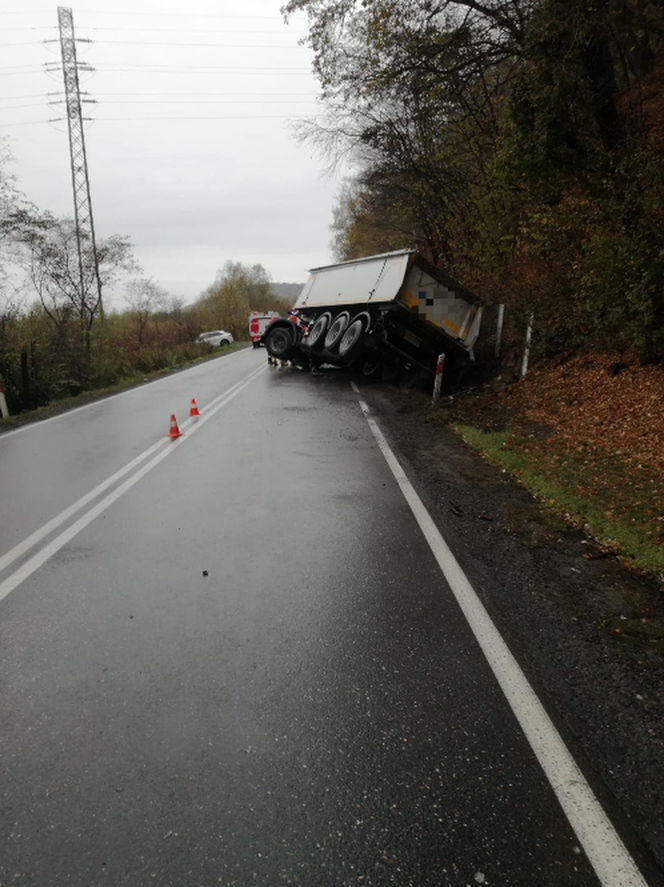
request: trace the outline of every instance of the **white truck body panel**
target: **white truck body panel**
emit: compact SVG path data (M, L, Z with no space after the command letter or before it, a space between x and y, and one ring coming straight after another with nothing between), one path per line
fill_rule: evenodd
M369 259L343 263L331 266L313 269L294 307L300 309L328 306L341 306L349 304L394 301L403 283L408 267L408 257L412 251L401 251L373 257Z

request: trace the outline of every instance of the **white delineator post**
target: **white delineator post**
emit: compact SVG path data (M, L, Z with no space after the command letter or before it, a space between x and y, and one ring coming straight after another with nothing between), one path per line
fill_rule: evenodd
M521 376L524 377L528 371L529 357L531 345L534 319L534 311L530 317L526 333L525 347L524 352L521 371Z
M496 359L500 356L501 344L503 330L505 306L503 303L498 306L498 313L496 337L495 352Z
M9 412L3 386L2 380L0 378L0 418L6 418L10 416Z
M432 399L432 407L439 400L441 392L442 381L445 359L445 354L440 354L437 359L434 387Z

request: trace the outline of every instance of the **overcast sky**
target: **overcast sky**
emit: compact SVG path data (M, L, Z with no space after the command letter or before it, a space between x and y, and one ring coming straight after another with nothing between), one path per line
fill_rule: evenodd
M307 268L330 262L330 222L338 181L321 178L324 160L295 141L288 120L316 113L317 84L311 73L311 52L297 44L306 31L306 18L299 14L286 26L279 12L280 0L197 0L192 5L166 1L134 0L115 7L113 0L80 0L73 8L76 36L94 43L79 42L79 60L96 68L94 73L81 75L81 86L97 104L86 104L86 114L94 119L85 132L97 235L129 234L145 275L156 279L167 289L191 302L212 280L227 259L262 264L276 281L304 282ZM67 133L62 103L49 108L48 101L63 100L61 68L48 74L45 63L60 66L56 5L46 8L41 0L0 0L2 59L0 66L0 137L8 137L20 186L34 204L59 216L73 216Z

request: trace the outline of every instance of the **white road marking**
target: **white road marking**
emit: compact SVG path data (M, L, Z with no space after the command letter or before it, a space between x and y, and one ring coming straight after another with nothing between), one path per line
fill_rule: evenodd
M170 374L152 381L106 397L100 397L90 403L63 412L47 419L38 420L13 430L5 432L0 432L0 444L8 437L43 426L49 423L72 415L76 413L109 401L141 391L153 385L159 384L172 379L174 375L180 375L197 369L206 364L199 364L181 371L180 373ZM243 348L215 359L221 361L245 353L253 353L253 349Z
M99 502L12 573L7 579L0 583L0 602L79 533L176 449L184 444L210 419L238 395L266 369L266 364L254 371L214 401L205 409L205 413L193 421L186 434L169 442L146 464Z
M365 402L360 398L359 403L375 439L395 478L436 560L503 692L603 887L648 887L646 882L593 792L533 689L503 639L409 480ZM361 395L355 383L351 382L352 390Z
M131 471L147 458L159 449L171 444L166 435L140 454L40 528L0 557L0 573L65 522ZM212 408L223 398L229 395L244 380L240 380L204 407L204 412ZM181 430L186 430L189 425L196 421L196 417L190 417L180 425Z

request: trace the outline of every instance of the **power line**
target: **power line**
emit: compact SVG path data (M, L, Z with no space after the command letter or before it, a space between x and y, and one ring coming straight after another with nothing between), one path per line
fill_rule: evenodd
M196 121L207 120L249 120L247 121L274 119L312 119L315 115L245 115L241 116L205 116L201 117L187 116L132 117L106 117L82 118L87 122L108 122L112 121L117 122L141 122L164 121L183 121L192 120Z
M283 21L282 16L264 16L248 15L188 13L159 13L153 12L147 13L143 13L132 11L111 11L87 10L81 13L84 16L89 14L96 15L124 16L133 17L156 17L179 18L203 18L208 19L215 18L219 19L264 20L278 20Z
M168 67L146 66L117 63L116 64L96 65L86 70L104 73L128 73L151 74L185 74L202 75L215 74L241 76L310 76L311 72L307 69L251 68L246 68L191 66ZM45 69L49 72L55 69Z
M270 120L289 120L314 119L315 115L250 115L213 116L209 115L203 116L169 116L147 117L83 117L82 120L87 123L104 122L134 122L143 123L167 121L177 122L196 121L238 121L245 120L249 121ZM67 118L52 118L46 119L8 123L0 123L1 128L49 123L67 122Z
M144 96L148 97L157 96L189 96L193 95L204 96L246 96L250 97L259 96L273 97L286 96L290 97L297 96L312 97L312 92L300 93L267 93L263 91L255 93L243 92L224 92L202 93L197 91L195 92L182 92L178 93L168 92L152 92L148 93L130 92L113 93L97 92L94 95L101 96ZM29 98L37 96L20 96L15 98Z
M203 71L213 71L218 70L228 72L236 72L255 71L259 73L286 72L303 72L310 73L310 69L306 67L286 66L280 66L272 65L262 68L256 65L245 66L233 65L209 65L205 64L187 65L175 65L154 63L146 64L127 62L102 62L95 62L94 70L112 70L118 68L130 68L140 70L148 69L158 71L165 69L175 71L186 71L190 70ZM44 67L57 67L57 62L44 62ZM25 67L35 67L37 63ZM78 67L83 67L86 63L81 63ZM22 66L10 66L13 68Z
M134 122L145 123L155 121L181 121L230 120L234 121L245 120L251 121L260 120L277 120L313 119L316 115L245 115L243 116L213 116L193 117L185 116L137 117L81 118L86 122ZM66 122L66 118L52 118L39 120L10 123L0 123L0 128L48 123Z
M30 94L15 96L0 97L0 101L9 101L26 99L35 98L44 98L44 93L40 93L38 94ZM59 95L63 94L61 90L60 92L48 93L47 92L46 97L50 95Z
M137 70L134 68L101 68L95 67L94 70L104 73L129 73L152 74L190 74L197 75L218 74L224 76L230 75L235 76L309 76L310 72L305 70L301 72L272 71L268 69L236 71L221 68L212 70L208 69L188 70L170 69L158 70L160 69Z
M43 67L36 67L32 70L6 70L0 71L0 76L17 76L27 74L45 73Z
M5 106L0 109L0 111L12 110L17 109L29 108L40 107L49 107L49 103L45 104L42 102L38 103L32 103L28 104L16 105Z
M116 45L165 46L169 46L193 48L208 47L228 49L232 48L255 49L253 48L268 49L308 49L308 47L300 45L294 45L288 46L284 45L256 44L237 44L231 43L227 44L217 43L190 43L167 41L154 42L154 41L94 40L94 45ZM13 44L16 45L29 45L27 44Z
M30 68L41 68L45 65L54 64L54 62L46 62L42 63L36 62L25 64L17 64L5 66L0 67L0 71L9 70L16 70Z
M236 104L240 105L263 104L294 104L298 105L311 103L311 101L306 102L297 100L277 100L269 99L244 101L246 100L227 100L223 99L218 101L196 100L179 101L163 100L152 102L134 101L132 100L127 102L115 101L106 102L103 104L200 104Z
M125 101L121 100L112 100L99 103L94 99L86 100L92 103L105 105L116 104L185 104L189 105L196 104L222 105L229 104L237 105L268 104L293 104L298 105L312 103L308 101L275 99L271 98L245 101L244 99L237 100L233 99L207 100L192 99L180 100L159 99L154 101L132 100ZM66 98L49 100L48 94L34 97L47 99L47 103L41 102L16 105L7 105L0 108L0 112L19 109L41 107L52 107L66 102Z
M138 27L86 26L85 31L106 31L117 32L121 31L136 32L165 33L177 33L181 34L190 33L204 33L208 34L215 33L230 35L237 34L265 34L291 36L306 36L306 32L291 32L285 33L281 31L271 30L245 30L211 29L205 28L195 29L173 28L152 28Z
M44 123L48 123L48 120L37 120L35 121L25 121L10 123L0 123L0 127L2 128L18 126L31 125Z
M189 105L194 104L236 104L240 105L259 104L295 104L300 105L306 103L311 103L303 100L276 100L271 99L253 100L248 101L242 100L199 100L195 99L179 100L174 100L165 99L161 100L150 101L136 100L113 100L101 102L104 106L112 104L138 104L142 105L147 104L185 104ZM59 99L49 103L53 105L64 103L65 99ZM99 104L95 99L89 99L88 101ZM34 107L37 105L31 105L28 107ZM27 107L25 106L13 106L16 107Z

